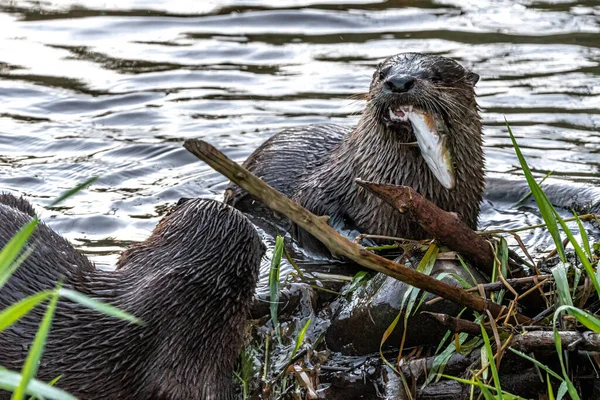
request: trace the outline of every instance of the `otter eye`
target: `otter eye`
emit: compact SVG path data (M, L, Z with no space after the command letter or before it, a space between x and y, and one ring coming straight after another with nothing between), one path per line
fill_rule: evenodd
M443 82L443 79L438 75L432 75L434 76L430 76L429 79L432 83L437 84L439 84Z
M381 80L385 78L389 72L391 68L391 66L388 66L388 67L381 69L380 68L379 75L379 79Z

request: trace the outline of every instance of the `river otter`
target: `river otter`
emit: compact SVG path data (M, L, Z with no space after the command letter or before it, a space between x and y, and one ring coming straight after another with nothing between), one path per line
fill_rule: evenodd
M444 57L411 53L404 53L386 59L378 65L371 83L365 110L355 128L329 124L312 125L284 130L263 143L243 164L246 168L317 215L328 215L332 226L339 230L352 229L365 233L417 239L425 238L426 234L418 225L354 183L356 178L383 183L410 186L445 210L457 212L471 228L476 228L484 184L484 161L481 126L474 90L478 75L465 69L454 61ZM225 202L249 214L255 213L257 205L252 197L232 183L226 191ZM426 149L420 134L427 125L440 135L439 154ZM303 248L318 246L313 239L303 232L295 232ZM449 175L439 171L440 165L450 171ZM446 165L450 154L452 165ZM431 134L424 139L435 138Z
M62 375L57 385L82 399L231 399L235 397L232 374L242 343L244 327L258 275L260 262L265 249L255 229L239 211L216 201L196 199L178 205L172 213L162 219L149 238L125 251L119 259L117 272L97 270L91 262L46 225L40 224L30 240L33 252L0 291L0 310L36 292L53 288L59 279L68 287L132 313L144 321L145 327L102 315L66 300L60 300L37 377L46 381ZM20 371L45 307L37 307L22 320L0 334L0 366ZM0 196L0 248L36 214L26 201L5 194ZM9 393L0 391L0 399L9 398Z

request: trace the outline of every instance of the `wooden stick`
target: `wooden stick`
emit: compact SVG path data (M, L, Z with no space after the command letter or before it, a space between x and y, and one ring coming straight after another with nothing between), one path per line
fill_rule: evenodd
M366 189L399 211L410 216L432 237L447 245L451 249L463 254L473 262L475 267L489 276L493 276L494 258L494 253L488 242L469 227L454 213L443 210L425 198L411 187L382 184L364 181L356 179L357 184ZM525 275L521 271L512 275L516 277Z
M556 351L556 344L553 331L528 331L523 334L516 335L511 342L509 346L526 353L539 350ZM596 351L600 351L600 334L589 331L582 332L561 330L557 332L561 338L563 348L569 351L579 350Z
M327 223L328 217L316 216L298 204L274 189L247 170L231 160L211 145L201 140L195 139L189 139L184 142L184 147L201 160L260 200L267 206L276 212L284 215L324 244L335 257L345 257L365 267L388 275L427 292L435 294L465 307L481 312L489 309L495 317L502 315L507 309L486 299L472 295L459 288L438 280L433 277L420 273L410 268L386 259L375 254L350 241L341 235ZM515 313L515 317L518 323L529 323L531 318Z
M540 330L536 329L530 330L525 326L525 332L513 336L510 342L509 346L527 353L538 350L547 350L554 351L556 350L553 330ZM584 332L564 330L559 330L558 333L565 349L569 351L577 350L600 351L600 333L596 333L589 331ZM477 323L448 315L444 314L428 312L421 312L425 315L431 318L454 333L458 333L465 332L477 336L481 334L481 328ZM490 336L494 331L487 323L484 327ZM501 328L500 333L505 336L510 332Z

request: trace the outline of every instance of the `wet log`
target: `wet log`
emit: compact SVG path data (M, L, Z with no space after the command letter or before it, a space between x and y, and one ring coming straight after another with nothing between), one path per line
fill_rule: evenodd
M516 335L512 340L510 346L520 351L527 353L534 351L556 351L554 336L554 331L528 331L522 334ZM582 350L593 351L600 352L600 334L589 331L582 332L562 330L558 332L561 338L563 348L569 351Z
M404 376L409 380L420 381L424 380L432 369L437 356L432 356L409 360L409 361L402 365L401 370ZM473 363L479 359L479 352L474 351L467 357L466 357L459 353L453 354L444 367L444 374L451 376L461 376Z
M195 139L185 140L184 147L198 158L257 198L274 211L284 215L324 244L334 256L347 258L364 267L386 274L427 292L435 294L455 303L483 313L488 308L494 317L499 317L507 312L506 308L480 297L475 296L458 287L453 286L401 264L396 263L365 249L342 236L328 224L328 217L318 216L313 214L295 202L283 195L247 170L231 160L211 145L201 140ZM531 320L527 317L516 313L511 316L510 320L522 324L528 324Z
M528 353L534 351L556 351L554 336L553 330L526 330L513 336L509 346L522 352ZM600 333L596 333L589 331L579 332L581 331L559 330L558 333L561 338L563 348L569 351L581 350L592 351L600 351ZM426 312L422 313L429 316L442 325L454 333L459 333L464 332L475 335L481 335L481 328L477 323L445 314ZM507 337L510 332L499 326L497 328L501 336ZM484 326L489 335L493 334L493 330L489 326Z
M475 267L489 276L492 276L495 256L489 242L479 235L465 224L456 213L443 210L425 198L411 187L405 186L390 185L364 181L357 179L358 184L402 213L411 217L432 237L445 244L451 249L460 253L472 261ZM521 269L511 270L513 277L521 277L527 274Z
M528 398L538 398L538 394L544 392L544 382L540 380L538 375L535 369L531 368L515 374L500 374L500 381L502 389L509 393L516 394ZM446 400L469 399L471 387L453 380L442 380L422 388L417 389L416 398L422 400ZM479 389L475 388L475 395L479 394Z

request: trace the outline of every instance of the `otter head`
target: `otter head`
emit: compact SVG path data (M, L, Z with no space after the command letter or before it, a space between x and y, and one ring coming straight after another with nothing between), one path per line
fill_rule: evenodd
M478 75L465 69L454 61L444 57L412 53L403 53L388 58L379 64L374 74L370 87L367 113L375 118L380 127L395 135L409 146L418 146L425 161L438 181L448 190L453 189L456 183L456 163L469 161L460 159L460 146L472 143L481 144L481 130L477 104L475 100L474 86L479 79ZM476 124L471 127L466 124Z
M185 399L234 399L232 380L234 366L241 348L250 305L258 278L260 263L266 249L253 225L240 211L215 200L193 199L181 202L170 214L163 218L147 240L128 249L119 259L119 269L127 282L125 308L146 322L147 326L142 330L131 329L130 343L127 347L131 368L141 368L139 382L149 381L135 398Z

